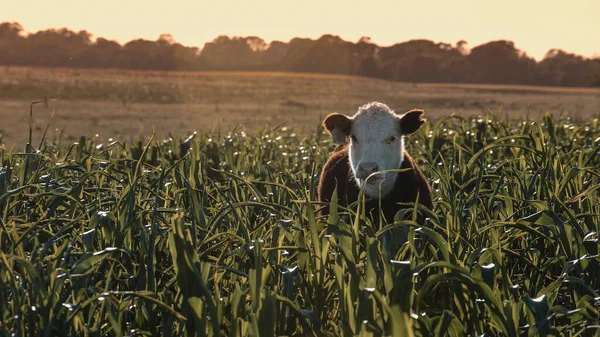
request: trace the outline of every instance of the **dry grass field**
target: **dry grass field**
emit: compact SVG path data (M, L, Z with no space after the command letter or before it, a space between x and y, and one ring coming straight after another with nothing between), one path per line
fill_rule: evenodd
M34 142L38 140L54 112L48 137L52 138L62 129L64 139L77 139L81 136L97 134L104 138L120 138L125 140L149 135L154 127L158 137L186 134L195 130L205 131L220 125L225 131L241 124L248 131L267 126L291 125L298 129L314 131L323 116L331 112L353 113L359 105L372 100L383 101L398 111L414 108L424 108L429 119L435 119L452 114L468 116L491 112L500 114L501 118L512 119L536 118L547 111L555 115L568 115L577 120L583 120L600 115L600 89L485 85L427 84L398 83L359 77L289 73L240 72L176 72L30 68L0 67L0 133L3 137L1 142L8 146L16 143L18 148L23 147L28 135L29 104L33 101L48 98L58 99L47 106L37 105L34 110Z

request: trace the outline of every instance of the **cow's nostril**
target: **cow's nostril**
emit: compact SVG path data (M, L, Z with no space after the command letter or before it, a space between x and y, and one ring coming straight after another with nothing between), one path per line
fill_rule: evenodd
M364 163L360 165L359 166L359 171L361 178L365 178L371 174L376 172L379 171L378 165L375 163Z

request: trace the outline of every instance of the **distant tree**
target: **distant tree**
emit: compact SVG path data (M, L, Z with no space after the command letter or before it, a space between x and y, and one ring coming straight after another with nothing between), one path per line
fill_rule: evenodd
M114 68L118 67L118 59L123 49L119 43L102 38L97 38L95 42L80 55L82 67L97 68Z
M23 32L23 27L18 23L14 22L12 23L7 22L3 23L0 23L0 37L3 41L12 40L16 40L22 38Z
M244 37L236 37L230 38L226 36L220 36L205 45L199 56L213 69L233 69L237 70L246 69L260 69L263 64L262 59L264 53L268 46L264 40L256 36Z
M353 61L352 63L353 69L350 70L351 74L372 77L381 77L381 64L379 54L380 49L377 45L373 43L370 37L366 37L362 36L354 46L351 45Z
M93 39L93 35L85 31L76 32L65 28L44 30L26 35L20 23L0 23L0 65L21 65L55 67L78 67L169 70L267 70L351 74L401 81L418 82L454 82L532 84L575 86L600 86L600 58L589 59L557 49L551 49L539 63L517 48L512 41L498 40L479 45L468 51L466 40L459 40L453 45L443 42L436 43L425 39L412 40L385 47L376 46L368 36L363 36L355 43L344 40L336 35L326 34L315 40L303 38L294 38L288 42L274 41L269 44L257 36L238 37L220 36L205 44L203 49L183 46L170 34L161 34L156 41L138 39L122 44L102 38Z
M473 48L467 57L469 68L469 76L470 82L481 83L520 84L531 84L534 80L536 69L536 62L521 51L517 49L512 41L500 40L490 42Z
M81 57L92 44L92 35L86 31L75 32L64 28L60 29L50 29L27 35L23 50L21 50L22 58L27 61L27 64L39 66L54 67L82 67L85 63Z
M296 71L320 73L354 74L358 72L363 57L357 52L364 44L357 48L355 44L345 41L338 36L327 34L322 36L316 41L309 40L303 45L297 45L298 49L293 49L286 56L282 62L288 70Z
M426 56L418 55L413 62L412 73L410 77L411 82L440 82L439 69L439 64L435 58L431 56Z
M468 53L467 47L468 42L464 40L459 40L456 44L456 49L460 54L465 55Z
M569 53L559 49L551 49L546 54L544 58L538 65L538 72L536 80L536 84L570 86L593 86L597 81L596 77L598 73L598 63L593 60L589 60L577 55Z
M600 57L598 57L591 60L592 63L594 68L592 86L599 87L600 87Z
M285 42L277 41L272 41L266 48L262 54L262 62L264 70L282 70L282 61L289 50L290 44Z
M165 42L172 45L173 44L177 43L176 42L175 38L170 34L166 33L162 33L164 34L160 34L158 40L160 42Z
M451 45L451 44L441 42L436 45L442 50L448 51L452 51L453 49Z
M420 39L422 40L413 40L393 45L394 46L380 48L380 57L382 65L382 72L384 77L391 80L407 81L411 82L428 81L434 81L443 82L448 80L451 76L451 72L453 69L450 65L455 63L463 56L449 44L441 43L434 43L433 41Z
M357 43L358 44L364 43L366 44L370 44L372 43L371 38L372 37L362 36Z
M21 54L25 40L23 36L23 29L21 25L17 23L7 23L0 23L0 64L17 64L15 65L25 64L21 62Z

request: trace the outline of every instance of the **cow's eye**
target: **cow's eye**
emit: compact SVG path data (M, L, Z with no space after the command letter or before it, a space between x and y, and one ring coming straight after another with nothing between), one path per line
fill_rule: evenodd
M358 141L355 135L351 134L350 137L352 141L353 142L358 143Z
M389 144L393 144L395 142L396 138L397 137L392 137L394 136L387 138L386 143Z

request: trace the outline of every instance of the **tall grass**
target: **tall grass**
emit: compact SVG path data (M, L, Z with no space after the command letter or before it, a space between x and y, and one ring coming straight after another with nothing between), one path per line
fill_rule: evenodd
M161 334L167 336L329 336L346 335L377 336L532 336L543 335L572 336L597 334L600 323L600 272L597 235L600 229L600 126L597 118L584 124L546 116L541 122L502 122L492 116L475 119L452 117L426 126L409 140L409 149L434 187L435 207L424 226L414 221L412 207L398 214L393 224L372 223L355 204L347 209L332 203L329 217L319 217L315 191L320 170L332 148L329 139L318 133L304 138L289 128L267 130L252 136L236 130L223 134L195 134L186 139L151 140L125 143L89 137L65 147L51 140L23 153L0 151L0 336L140 336ZM409 227L408 242L395 250L383 239L400 227Z

